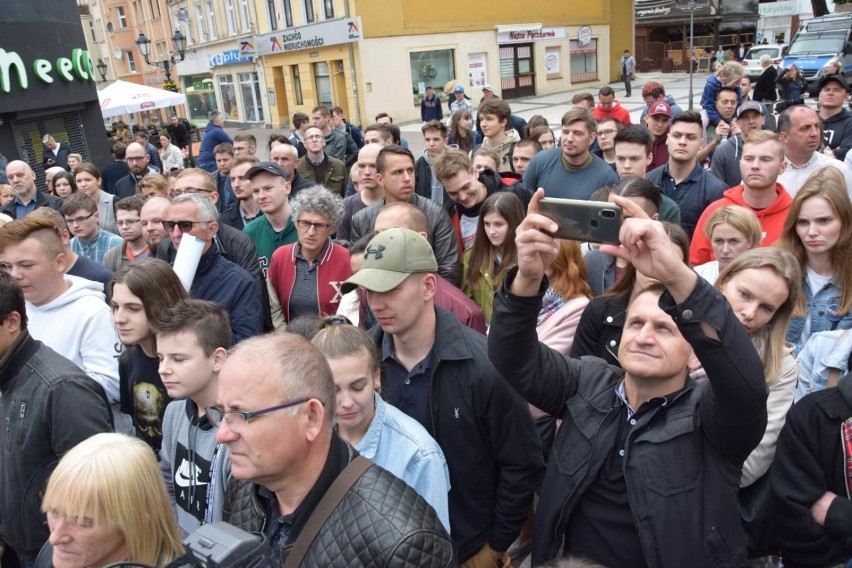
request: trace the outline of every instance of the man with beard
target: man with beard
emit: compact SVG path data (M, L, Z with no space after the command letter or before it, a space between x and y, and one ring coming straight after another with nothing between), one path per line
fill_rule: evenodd
M150 156L144 146L136 142L128 144L125 154L125 161L130 169L130 173L116 182L114 190L114 194L120 199L138 194L138 183L143 177L149 173L149 166Z

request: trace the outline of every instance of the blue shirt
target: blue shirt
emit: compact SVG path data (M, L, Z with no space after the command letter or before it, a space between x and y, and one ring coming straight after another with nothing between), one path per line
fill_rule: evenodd
M435 510L448 533L450 529L448 505L448 494L450 487L449 475L446 460L438 444L418 422L398 409L384 402L379 394L375 394L375 415L366 433L356 448L359 453L404 481L421 495Z
M428 432L432 433L432 423L429 405L430 395L431 369L434 365L434 346L423 360L414 366L409 372L401 362L395 357L392 335L384 334L382 345L382 358L383 396L386 401L419 422Z
M73 252L98 263L102 264L107 251L114 247L122 245L123 239L119 236L104 230L99 229L95 236L88 242L84 241L77 237L71 239L71 247Z
M22 219L30 213L34 211L36 207L36 194L34 193L28 203L25 205L17 195L14 199L16 206L16 219Z

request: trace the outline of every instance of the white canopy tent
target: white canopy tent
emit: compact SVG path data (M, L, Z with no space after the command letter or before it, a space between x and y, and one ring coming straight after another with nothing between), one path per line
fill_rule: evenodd
M124 81L118 80L98 91L101 109L103 117L107 118L119 115L134 113L186 103L186 95Z

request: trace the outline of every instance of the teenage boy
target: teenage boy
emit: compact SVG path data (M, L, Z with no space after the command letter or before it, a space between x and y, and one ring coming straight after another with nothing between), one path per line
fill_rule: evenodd
M436 158L443 154L446 148L448 128L438 120L433 120L424 124L421 128L425 145L425 149L422 156L415 162L415 193L432 200L447 207L450 202L445 193L444 187L435 175L433 163Z
M511 116L511 109L507 102L500 99L492 99L484 102L479 106L478 116L484 137L482 146L494 149L500 157L499 171L512 171L512 151L516 143L520 141L520 136L515 129L507 129L507 125Z
M155 333L160 377L169 396L175 400L167 407L163 421L163 438L160 453L160 468L181 529L185 537L205 523L222 520L221 510L230 467L227 448L216 443L216 430L206 418L205 409L216 403L218 376L231 345L231 329L227 313L216 303L199 300L182 300L153 323Z
M83 192L76 192L71 195L63 202L62 211L69 229L74 236L71 241L71 248L75 253L103 265L104 258L107 252L114 247L120 246L123 242L121 237L103 229L98 226L99 216L98 205L93 199Z
M114 272L126 263L136 260L142 260L150 257L150 250L143 236L141 221L141 211L145 200L139 195L122 198L116 205L116 222L120 235L124 240L124 244L108 250L104 257L103 264L110 270Z

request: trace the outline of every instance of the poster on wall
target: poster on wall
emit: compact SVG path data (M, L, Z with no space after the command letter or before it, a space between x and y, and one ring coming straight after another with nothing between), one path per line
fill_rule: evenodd
M560 52L559 48L546 48L545 65L547 75L558 74L560 71Z
M472 53L468 55L469 83L471 87L481 87L487 83L486 76L486 53Z

